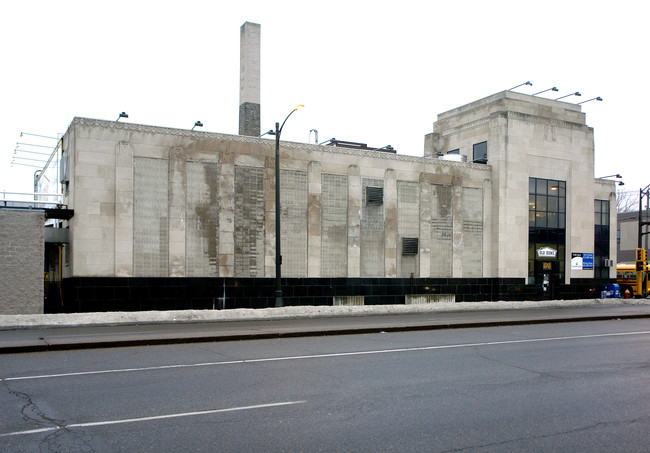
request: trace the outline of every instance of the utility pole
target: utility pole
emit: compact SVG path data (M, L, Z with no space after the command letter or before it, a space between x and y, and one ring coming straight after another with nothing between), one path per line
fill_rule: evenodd
M643 246L643 236L650 234L650 231L643 231L650 223L648 220L649 207L650 203L650 184L644 188L640 189L638 219L638 246L636 250L636 274L637 294L644 298L647 294L647 281L648 277L647 264L647 255L648 241L646 236L645 249ZM643 205L642 201L644 196L646 197L646 207L645 218L643 214Z
M637 248L644 248L642 240L643 236L650 234L650 231L642 231L645 229L642 227L650 225L650 221L648 221L649 206L650 196L650 184L644 188L640 190L639 199L638 222L638 241ZM642 201L644 196L646 197L646 206L645 219L644 221ZM646 237L645 248L647 249L648 242Z

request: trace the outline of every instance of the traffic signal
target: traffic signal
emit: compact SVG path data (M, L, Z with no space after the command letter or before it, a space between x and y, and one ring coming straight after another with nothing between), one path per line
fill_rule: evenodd
M636 251L636 271L638 272L642 272L646 270L646 250L642 248L637 248Z

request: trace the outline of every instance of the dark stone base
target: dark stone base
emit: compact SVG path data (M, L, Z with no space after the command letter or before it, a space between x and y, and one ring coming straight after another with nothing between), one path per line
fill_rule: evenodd
M261 112L260 104L246 102L241 104L239 110L239 135L257 137L260 135L261 121L260 110Z
M266 308L275 306L275 282L273 278L143 278L75 277L64 280L61 289L57 287L47 292L53 296L45 303L45 312L87 312L243 308ZM457 302L539 300L547 298L560 299L599 298L602 285L611 282L593 279L573 279L570 285L559 285L550 295L544 295L540 285L525 285L525 279L509 278L288 278L281 280L285 306L314 305L333 305L333 296L364 296L365 305L404 304L406 294L454 294Z

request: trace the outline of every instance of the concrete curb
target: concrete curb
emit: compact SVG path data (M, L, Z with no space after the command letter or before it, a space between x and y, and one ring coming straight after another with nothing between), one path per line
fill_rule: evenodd
M186 310L164 311L86 313L18 315L0 315L0 330L34 329L79 326L106 326L178 323L188 323L234 321L278 320L282 319L363 316L378 316L392 314L423 313L454 312L531 309L605 307L637 305L650 305L650 300L644 299L583 299L578 300L527 301L463 302L449 303L445 302L417 305L336 306L290 306L279 308L214 310Z
M254 340L306 337L401 332L472 328L510 326L576 322L617 320L650 318L649 314L619 314L533 319L477 321L452 323L436 323L424 325L411 325L375 326L367 328L323 329L315 329L283 332L281 331L256 333L194 336L181 336L166 338L146 338L123 340L111 340L88 342L64 342L53 344L48 343L44 340L36 343L10 346L0 346L0 354L7 354L72 350L162 345Z

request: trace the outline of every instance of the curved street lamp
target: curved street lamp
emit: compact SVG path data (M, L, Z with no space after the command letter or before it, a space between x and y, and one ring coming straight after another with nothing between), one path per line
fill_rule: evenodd
M275 236L276 253L275 260L276 268L275 297L275 307L284 307L283 300L281 282L281 267L282 263L281 246L281 227L280 192L280 156L279 152L280 148L280 137L284 126L289 117L297 110L304 107L304 105L298 105L295 109L291 111L280 125L276 121L275 126L275 188Z

